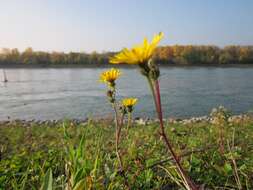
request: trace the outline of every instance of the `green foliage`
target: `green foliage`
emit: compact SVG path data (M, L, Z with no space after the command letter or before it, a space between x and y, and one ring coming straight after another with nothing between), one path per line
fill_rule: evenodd
M74 125L70 120L53 127L35 124L30 127L24 127L17 123L8 126L4 125L0 126L1 159L0 164L0 189L38 189L52 185L52 189L118 189L123 189L123 178L118 171L118 164L114 149L114 126L107 122L98 122L90 120L87 124ZM219 144L217 140L218 128L208 123L195 123L186 125L180 124L169 124L166 128L166 132L171 139L177 152L181 157L181 163L196 183L203 186L207 189L238 189L238 183L235 179L235 168L232 160L236 160L237 171L242 189L253 189L252 175L253 167L253 146L252 142L253 130L253 121L249 120L238 124L224 123L224 139L231 144L230 149L225 142L224 156L218 150ZM132 189L181 189L182 181L177 173L173 161L166 155L166 150L157 133L158 125L155 123L145 126L133 125L128 132L128 138L126 138L126 128L123 127L121 149L125 172ZM232 144L234 138L234 147Z
M222 49L215 46L194 46L190 45L182 46L176 45L174 46L166 46L157 48L155 55L156 60L161 63L182 64L236 64L253 63L253 46L227 46Z
M85 141L86 143L85 137L86 139L85 134L81 137L81 139L77 147L72 146L74 145L70 145L67 149L66 166L65 165L67 179L67 183L68 189L78 190L79 189L90 189L93 185L93 184L97 179L97 174L100 167L101 169L101 160L100 149L102 144L101 144L99 138L98 140L94 139L94 140L97 144L95 150L97 151L92 155L95 157L91 157L90 153L86 150Z
M183 46L175 45L173 46L165 46L157 48L155 52L154 59L159 62L165 64L237 64L253 64L253 46L227 46L222 49L215 46L195 46L189 45ZM115 54L110 52L105 53L101 53L93 52L89 54L85 53L72 52L68 53L60 52L53 52L51 53L39 51L33 51L33 49L29 47L23 52L19 52L17 48L11 49L3 48L0 52L0 64L7 65L43 65L58 66L71 64L72 65L103 65L107 64L110 56Z
M52 190L53 188L53 179L52 172L51 168L49 169L48 169L45 176L44 177L44 181L43 179L42 185L40 189L41 190Z

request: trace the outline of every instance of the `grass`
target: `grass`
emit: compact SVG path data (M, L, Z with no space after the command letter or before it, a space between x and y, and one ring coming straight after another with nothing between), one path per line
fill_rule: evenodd
M0 189L43 189L43 184L50 174L52 170L52 177L53 189L102 189L123 189L124 179L118 169L118 164L115 152L114 135L114 124L103 121L90 121L86 123L77 125L69 121L53 126L33 124L28 127L23 127L21 123L3 124L0 127ZM219 127L205 122L189 124L166 124L166 132L172 141L177 153L181 156L181 162L195 182L206 189L253 189L253 120L248 120L236 123L223 125L225 144L224 153L219 152ZM183 189L182 181L176 171L173 161L168 155L157 131L159 126L156 122L145 126L136 124L130 128L126 136L126 126L122 132L120 147L126 174L131 189Z

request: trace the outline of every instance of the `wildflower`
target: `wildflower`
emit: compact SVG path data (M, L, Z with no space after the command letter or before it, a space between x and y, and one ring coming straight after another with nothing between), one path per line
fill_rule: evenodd
M118 79L121 74L121 72L117 69L112 68L112 69L105 71L102 73L101 72L100 78L100 82L101 82L108 84L110 87L114 87L115 85L115 80Z
M126 132L126 133L128 137L128 132L132 122L132 113L134 105L137 103L138 99L136 98L126 98L124 99L123 99L121 103L122 103L123 111L124 115L125 113L129 113L127 114L128 116L128 120Z
M130 49L125 48L119 53L114 56L115 57L110 58L110 63L115 64L123 63L132 64L136 64L141 68L141 73L145 76L148 81L154 100L155 105L159 121L160 121L160 130L159 132L166 145L167 149L171 154L175 162L178 171L183 180L186 189L197 190L198 188L194 183L189 177L182 167L178 157L173 148L170 141L165 132L165 129L163 121L163 117L161 99L159 83L158 79L160 75L159 67L156 64L152 59L153 54L155 49L162 38L164 33L159 33L157 36L156 34L150 44L145 37L143 44L135 46L134 48ZM130 103L135 104L137 100L135 101L125 100L122 105L130 106L131 110L127 110L129 115L128 119L131 120L131 114L132 108ZM129 128L129 123L127 128Z
M138 99L136 98L126 98L122 100L122 104L124 108L125 107L126 108L128 112L132 112L133 108L133 106L137 103Z
M118 115L118 111L116 99L116 82L115 84L116 79L118 79L121 74L121 73L118 69L112 68L112 69L102 72L100 76L100 82L106 83L108 86L107 92L106 94L109 101L110 102L114 112L115 118L115 150L119 164L121 174L122 174L124 177L125 173L122 160L122 156L119 150L120 138L121 134L122 122L119 121ZM124 178L124 185L128 188L126 189L130 189L129 186L128 182L126 178ZM89 180L88 183L90 183Z
M147 39L148 38L145 38L143 44L135 46L134 48L130 49L124 48L121 52L110 58L110 63L115 64L123 63L132 64L138 64L141 69L141 73L145 76L151 78L155 79L154 80L158 79L158 78L160 74L159 69L153 62L151 58L158 44L163 37L164 34L161 31L160 33L154 36L152 41L150 44Z
M117 64L121 63L134 64L144 64L148 62L148 61L152 56L155 49L159 42L162 38L163 37L163 33L159 33L158 35L155 35L151 43L148 42L147 38L145 38L143 44L135 46L134 48L130 49L125 48L119 53L110 59L110 63Z

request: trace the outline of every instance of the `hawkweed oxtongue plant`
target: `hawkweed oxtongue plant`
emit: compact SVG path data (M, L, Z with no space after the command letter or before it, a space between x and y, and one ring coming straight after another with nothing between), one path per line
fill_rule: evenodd
M124 48L121 52L115 55L114 57L110 58L110 63L115 64L125 63L128 64L135 64L139 66L141 74L145 76L148 82L153 96L156 109L160 123L160 129L159 133L163 140L168 150L171 154L175 162L178 172L183 180L186 189L197 190L198 188L190 178L185 171L181 165L179 158L175 152L170 141L165 132L163 121L163 118L161 100L159 82L160 71L158 66L152 59L153 54L158 44L163 37L163 33L159 33L157 36L156 34L150 44L145 37L143 44L135 46L131 49Z
M107 93L108 101L110 102L114 111L115 117L115 150L119 164L120 168L120 173L124 178L125 182L125 186L129 189L129 186L125 173L122 160L122 157L119 150L120 137L121 131L122 126L123 122L124 113L122 113L122 116L120 120L116 101L116 83L115 81L120 77L121 73L118 69L116 69L112 68L112 69L102 72L100 76L100 82L106 83L108 88Z
M116 101L116 85L115 81L120 77L121 73L119 70L112 68L112 69L105 71L100 75L100 82L106 83L108 87L107 94L108 100L111 104L114 111L115 117L115 124L116 126L115 135L116 153L119 160L120 168L123 169L121 156L120 156L118 148L119 141L120 135L120 125L118 115L118 113Z

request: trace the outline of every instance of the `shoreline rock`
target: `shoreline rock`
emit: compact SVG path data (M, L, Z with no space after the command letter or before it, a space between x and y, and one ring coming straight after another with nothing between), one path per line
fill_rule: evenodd
M61 119L45 120L38 120L34 119L30 120L18 119L13 120L9 119L10 120L4 120L0 121L0 126L4 126L19 125L26 127L30 127L34 125L43 126L48 126L52 127L61 124L66 121L67 122L68 122L72 125L78 125L83 124L83 125L87 124L89 119L87 118L85 119L73 119L65 120ZM184 119L176 118L168 118L164 119L165 124L166 123L173 124L180 124L187 125L191 124L202 123L204 122L209 124L213 124L214 119L210 116L200 116L198 117L193 117ZM229 123L227 124L234 123L238 124L245 121L253 121L253 114L240 114L238 115L234 115L230 116L227 121ZM145 118L137 117L133 119L133 123L139 125L146 125L154 123L159 123L159 120L155 118L154 119L150 118ZM102 122L105 120L101 119L97 119L95 118L91 121L98 122Z

